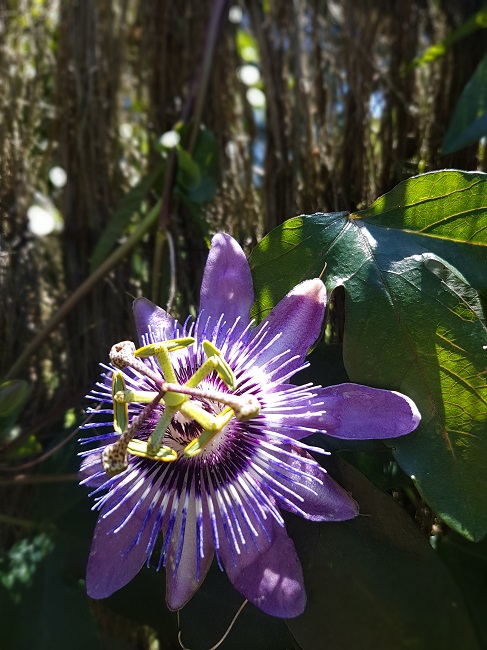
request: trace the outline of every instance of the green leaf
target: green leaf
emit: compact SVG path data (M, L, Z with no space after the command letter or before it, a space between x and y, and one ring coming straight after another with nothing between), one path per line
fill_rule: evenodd
M473 649L479 648L461 594L447 570L407 513L386 494L377 489L355 469L339 459L326 458L323 463L328 472L359 501L361 513L355 520L337 523L313 523L293 516L287 527L294 541L302 563L308 600L304 615L286 622L303 650L322 648L345 650L352 648L371 648L375 650L439 648L443 650Z
M198 164L193 159L189 152L179 145L177 145L175 149L176 149L178 163L177 180L178 185L186 190L191 190L197 187L201 179L201 173Z
M198 132L192 156L181 146L177 146L178 167L175 192L189 201L197 205L201 205L211 200L216 192L219 173L218 158L218 145L215 135L208 129L201 127ZM191 123L177 127L184 143L191 132Z
M483 173L452 170L443 170L413 177L399 184L392 190L378 199L368 208L353 216L387 228L396 228L417 237L410 237L410 241L428 249L453 264L474 288L487 297L487 275L486 271L487 251L487 174Z
M112 250L118 238L121 237L130 222L133 215L140 211L143 203L149 193L160 180L164 174L165 168L165 164L161 164L150 174L142 179L123 197L97 243L94 249L90 265L90 272L93 272L105 260Z
M321 273L329 291L342 284L346 289L346 309L344 343L344 363L351 381L401 391L414 399L421 411L423 419L417 432L393 441L394 453L402 469L413 478L425 499L436 513L462 534L472 539L479 539L487 533L487 510L484 497L487 490L487 397L485 377L485 350L487 331L472 304L471 289L453 269L440 261L444 279L438 275L438 259L407 232L348 216L344 213L314 215L290 220L267 236L250 257L256 292L254 316L260 318L297 283ZM430 238L423 237L421 242L426 245Z
M481 9L458 28L449 34L444 40L429 47L421 56L414 59L412 66L419 67L432 62L444 55L450 49L452 45L476 31L487 27L487 7Z
M17 417L18 413L24 405L29 394L29 386L27 382L23 380L11 380L0 383L0 419L6 418Z
M487 256L487 174L478 172L468 172L453 170L442 170L413 177L402 182L389 192L379 198L368 208L355 214L354 217L364 220L373 220L374 224L390 228L398 228L406 232L412 232L449 241L480 245L484 247L484 252Z
M487 53L480 62L471 78L465 87L456 105L446 134L443 141L441 149L442 154L452 153L465 147L470 144L480 140L483 136L487 135Z

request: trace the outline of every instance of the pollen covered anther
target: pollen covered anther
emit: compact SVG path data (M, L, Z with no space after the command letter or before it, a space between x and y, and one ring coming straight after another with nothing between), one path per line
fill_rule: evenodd
M122 369L130 366L136 349L134 343L131 341L122 341L112 346L110 353L110 359L113 365L118 368Z
M102 466L106 473L112 476L120 473L126 470L128 466L128 459L126 451L127 447L120 444L120 441L106 447L101 453Z

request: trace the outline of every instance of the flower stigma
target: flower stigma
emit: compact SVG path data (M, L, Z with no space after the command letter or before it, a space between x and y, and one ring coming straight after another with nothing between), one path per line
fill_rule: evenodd
M236 395L237 378L220 350L208 340L202 341L202 348L206 358L184 384L179 384L176 373L171 361L170 354L192 345L196 341L191 336L148 344L138 349L131 341L123 341L113 346L109 356L113 365L120 369L130 367L156 384L158 390L128 390L122 372L115 371L112 377L113 428L120 436L116 442L106 447L102 452L102 466L106 473L112 476L125 471L128 466L128 454L162 462L173 462L179 458L177 450L163 443L174 418L181 419L185 422L193 421L201 429L200 433L180 450L180 455L188 459L198 456L233 418L244 422L255 417L260 413L260 404L256 397L250 394ZM231 392L225 392L211 388L204 388L199 385L214 371ZM146 420L153 417L157 410L158 420L147 440L136 439L137 434ZM223 408L219 413L213 414L201 406L201 400L221 404ZM141 359L155 357L162 371L164 379ZM129 422L129 407L131 403L145 404L144 408Z

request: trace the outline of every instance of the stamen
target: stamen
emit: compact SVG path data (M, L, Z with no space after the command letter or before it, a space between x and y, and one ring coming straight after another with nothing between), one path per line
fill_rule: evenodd
M165 391L161 390L150 404L148 404L135 416L116 442L108 446L102 451L101 458L103 469L110 475L114 475L122 472L126 470L128 466L127 450L130 442L145 421L154 409L160 402Z
M149 447L149 442L145 442L140 440L131 440L128 445L128 452L134 455L152 460L167 462L172 462L178 459L177 452L171 448L163 445L156 449Z
M189 443L185 448L183 452L185 457L191 458L199 454L209 443L228 423L232 418L234 414L233 410L227 407L219 415L215 417L212 423L212 427L204 430L202 434L197 438Z
M173 416L177 413L178 409L173 407L166 406L166 407L149 438L147 442L147 449L149 454L156 454L161 446L164 435L172 420Z
M117 391L113 396L113 401L119 404L140 403L149 403L154 400L159 393L155 391L142 391L122 390Z
M202 346L208 359L215 358L219 361L216 370L218 374L224 382L231 390L235 390L237 386L237 381L235 375L227 362L224 358L222 352L213 344L207 340L203 340Z
M112 389L113 411L113 427L115 432L120 434L128 427L128 405L117 401L116 396L119 392L124 391L126 387L122 372L114 372L112 378Z
M135 356L145 358L152 356L156 356L163 373L165 380L173 383L177 382L177 378L169 357L169 352L172 351L181 349L194 342L194 339L188 338L186 339L180 339L185 343L181 345L180 340L176 339L160 342L153 343L143 347L135 351Z
M198 403L192 400L188 400L181 405L179 409L186 417L195 421L204 429L211 431L215 431L218 427L218 421L219 415L216 416L203 409Z
M190 388L187 384L183 385L164 383L163 388L168 392L178 392L182 394L203 399L215 401L230 407L234 412L237 419L245 421L257 416L260 411L260 404L256 397L250 394L236 395L210 389ZM168 395L164 395L165 402Z
M135 356L142 358L146 358L152 356L157 355L161 348L165 348L169 352L171 352L183 349L194 343L195 339L192 337L183 337L185 338L172 339L165 341L153 343L140 348L135 351Z

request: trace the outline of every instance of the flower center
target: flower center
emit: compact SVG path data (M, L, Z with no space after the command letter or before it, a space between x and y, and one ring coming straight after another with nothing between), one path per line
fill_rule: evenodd
M251 394L236 395L237 381L234 373L220 350L209 341L203 340L202 346L206 359L202 364L184 384L179 384L169 353L186 348L196 342L191 336L146 345L136 350L133 342L125 341L113 346L110 356L113 365L120 369L130 367L149 378L157 387L158 391L139 391L127 390L122 372L114 371L112 379L113 420L114 430L121 435L115 443L106 447L102 453L102 464L108 474L113 475L124 471L128 466L128 454L164 462L172 462L178 459L178 452L171 446L163 444L165 434L173 429L173 425L182 420L196 423L201 433L184 447L181 453L185 458L192 458L198 455L230 421L234 417L244 422L258 415L260 408L258 400ZM230 392L224 392L200 386L202 382L215 370ZM147 440L140 440L135 437L147 419L157 412L159 417ZM220 412L212 414L202 407L201 400L217 403L222 407ZM155 356L165 379L141 360ZM129 423L128 403L146 404Z

